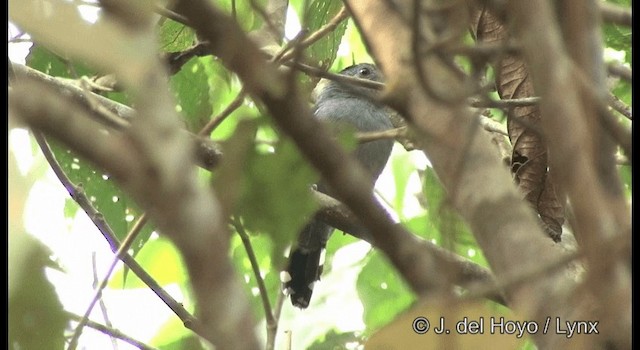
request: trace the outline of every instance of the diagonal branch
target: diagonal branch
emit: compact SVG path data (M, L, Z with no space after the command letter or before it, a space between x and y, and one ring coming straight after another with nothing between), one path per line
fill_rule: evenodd
M284 78L265 62L261 53L243 33L236 23L205 1L180 1L175 10L189 19L198 33L209 41L213 54L220 58L224 64L236 73L245 84L247 91L255 98L262 101L269 110L275 121L296 143L305 157L317 168L336 193L338 198L350 208L357 217L367 219L360 222L368 229L375 246L382 250L403 275L416 293L421 294L441 292L444 288L449 288L448 277L428 272L441 271L442 261L427 253L421 246L416 244L416 238L389 218L385 210L375 200L372 193L372 181L362 181L367 178L364 172L331 137L328 131L312 117L304 99L295 88L287 85Z
M135 65L125 68L118 65L128 61L124 57L129 50L118 51L132 42L120 37L122 46L108 52L78 52L87 49L74 44L69 47L80 56L92 60L99 60L105 55L111 56L98 64L103 67L107 66L121 73L129 69L138 69L125 82L136 97L137 113L130 127L123 132L108 131L96 121L85 118L85 108L80 104L60 97L59 93L32 80L18 81L10 93L10 114L25 122L34 129L41 130L58 139L109 173L148 213L161 232L171 238L183 256L197 302L196 311L201 322L196 332L220 348L251 349L257 348L258 341L252 331L239 338L231 329L252 328L255 322L245 293L226 254L228 235L220 214L217 201L212 192L201 184L193 166L193 151L187 135L180 131L180 126L166 83L166 75L153 52L137 53ZM92 31L99 35L117 35L123 31L99 33L116 27L95 26ZM152 33L140 33L139 39L153 44ZM45 34L41 28L37 33L46 39L55 38L55 31ZM57 28L42 18L43 27ZM18 13L22 16L27 12L22 8ZM65 123L71 117L76 123ZM235 302L231 304L226 301L232 298ZM107 51L112 47L96 49ZM64 46L67 41L57 43Z

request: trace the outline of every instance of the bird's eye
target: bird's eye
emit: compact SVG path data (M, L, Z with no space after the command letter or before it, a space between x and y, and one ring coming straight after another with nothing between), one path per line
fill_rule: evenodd
M360 68L359 73L360 76L364 76L365 77L370 75L371 74L371 70L370 69L365 67L366 68Z

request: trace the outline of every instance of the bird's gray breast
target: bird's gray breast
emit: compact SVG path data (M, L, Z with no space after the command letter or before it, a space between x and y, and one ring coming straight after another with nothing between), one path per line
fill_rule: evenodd
M321 101L317 105L315 112L315 116L321 120L336 125L349 125L357 130L361 132L370 132L387 130L393 128L390 120L383 108L373 102L360 98L352 98L333 98ZM383 139L358 145L354 153L355 156L369 172L375 181L384 167L391 152L393 144L393 139Z

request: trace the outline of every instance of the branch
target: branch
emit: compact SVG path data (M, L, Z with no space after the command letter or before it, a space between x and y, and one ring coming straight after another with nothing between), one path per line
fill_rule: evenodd
M135 118L136 111L128 106L119 103L100 95L85 91L81 88L67 80L53 77L26 66L19 64L11 64L12 69L15 73L17 79L31 79L65 94L69 98L76 104L82 106L91 113L87 115L83 114L83 118L96 120L105 125L120 131L123 131L130 127L130 121ZM219 146L210 139L189 134L195 145L195 154L200 166L206 169L212 169L218 165L222 154Z
M102 293L106 287L111 276L118 262L121 260L124 253L128 251L131 245L147 221L147 217L143 214L138 219L118 249L115 256L104 277L99 285L96 289L95 294L83 316L76 327L67 349L71 350L75 349L83 328L86 324L95 304L101 299Z
M405 2L394 2L392 7L389 2L349 0L347 4L356 24L363 35L372 55L383 69L387 79L384 100L401 113L415 130L420 141L418 145L427 155L448 195L447 199L469 225L498 281L535 266L541 261L553 261L564 254L559 248L551 244L539 227L538 221L513 184L510 174L499 158L495 156L495 149L486 135L478 130L480 126L467 106L461 103L449 103L452 99L438 99L421 87L419 67L429 79L429 87L445 88L454 91L464 91L463 83L445 61L441 60L437 52L430 55L417 55L411 51L412 44L421 33L414 33L415 26L401 14L415 14L412 4ZM561 273L554 273L542 280L530 281L516 287L510 287L504 292L511 308L525 317L538 317L533 311L541 305L563 305L566 290L559 290L558 285L571 286L573 282ZM435 18L419 15L420 27L446 25L446 23L428 23Z
M315 198L323 209L319 213L319 217L338 229L370 242L370 238L361 224L357 224L355 219L345 206L334 199L315 191ZM132 270L136 274L156 292L187 325L195 321L185 310L175 309L181 305L164 293L160 292L161 288L152 287L156 283L149 280L146 273L130 256L126 255L122 259ZM83 98L80 90L73 86L21 65L14 65L19 77L30 77L70 92L78 98ZM99 95L92 95L109 106L110 110L122 113L123 118L133 118L134 111L126 106L118 104ZM79 200L79 204L87 213L90 218L98 218L97 211L90 206L90 201ZM107 234L111 230L102 228L101 231L110 243L112 250L116 251L119 244L112 234ZM215 159L215 163L205 168L213 169L223 155L216 150L215 157L200 157L204 159ZM75 190L69 190L75 200L83 194ZM66 188L70 189L72 185L70 181L61 180ZM480 280L487 279L487 276L475 276L470 280ZM472 271L475 269L461 266L461 270ZM462 280L454 283L464 285L466 281ZM68 120L63 123L78 123L73 120ZM200 147L201 152L210 149L205 147ZM123 127L128 127L128 123L124 122ZM85 115L82 119L89 119ZM95 224L100 228L102 224Z
M85 212L102 234L113 252L116 253L121 244L110 227L106 222L103 215L95 208L81 187L74 184L71 181L60 167L43 135L34 131L34 136L44 156L61 183L66 188L70 195ZM169 295L135 260L130 254L127 253L122 256L123 263L129 267L133 273L155 293L182 321L189 328L198 321L178 302Z
M56 48L68 50L71 54L124 77L124 83L136 98L137 113L126 132L103 133L104 128L94 121L84 118L83 109L79 104L62 105L55 93L33 82L18 82L10 94L12 116L20 118L32 127L49 133L108 172L136 201L149 214L161 233L167 235L181 252L187 268L196 301L196 311L202 323L198 333L220 348L253 349L258 347L258 341L252 331L245 332L243 337L237 337L237 329L252 329L255 323L246 294L227 256L228 240L227 228L220 216L219 205L212 192L201 184L193 167L193 144L180 128L169 89L166 85L167 77L153 50L139 50L139 44L152 48L155 41L149 25L121 27L123 21L100 21L89 28L74 22L69 26L58 25L64 18L80 20L72 8L65 9L65 18L42 16L41 12L30 13L33 23L29 22L27 4L11 1L12 15L19 19L19 24L45 42L54 42ZM116 42L116 46L105 46L78 44L76 38L61 41L61 37L74 30L83 30L81 37L109 38L106 42ZM141 20L153 18L147 13L139 13ZM130 40L131 31L135 31L136 40ZM60 123L71 118L75 123ZM230 298L234 300L233 304L227 303Z
M609 94L609 106L610 106L619 113L625 117L630 120L632 120L632 111L631 107L627 105L621 100L616 96L612 94Z
M346 84L351 84L357 86L365 87L378 90L382 90L385 86L383 83L370 80L362 79L356 77L343 75L329 72L323 69L311 66L302 63L296 62L286 61L282 64L297 69L311 76L323 78L330 80L335 81Z
M86 323L87 326L97 330L107 335L124 341L140 349L145 350L158 350L157 348L153 347L135 339L125 334L118 330L91 320L87 320ZM80 316L66 311L67 316L71 319L77 321L79 321L83 318Z
M623 7L619 5L608 2L602 1L598 1L599 10L603 20L611 23L631 27L632 25L632 13L631 9Z
M266 64L262 54L244 34L235 22L205 1L180 1L175 10L190 19L199 34L210 42L211 50L229 69L233 70L244 83L245 88L255 98L262 101L280 128L292 137L302 153L321 174L337 195L359 218L367 218L363 223L369 231L375 246L382 250L403 275L417 294L436 293L450 287L448 279L440 274L425 274L424 271L439 271L439 261L416 245L414 236L390 220L385 211L375 200L372 193L373 181L362 181L368 177L363 169L349 157L330 135L327 129L312 117L306 102L296 89L286 84L286 77L279 75L273 67Z
M241 239L253 270L256 281L260 294L263 306L267 326L277 323L270 303L267 288L265 287L264 280L260 272L260 267L253 249L249 235L240 221L236 216L232 220L232 224L236 230Z
M630 241L631 212L624 197L615 168L614 148L607 134L602 132L602 125L617 133L617 121L611 119L606 108L600 106L606 102L601 56L587 53L601 51L601 30L593 20L597 5L597 1L570 2L563 3L565 14L571 13L577 21L555 22L557 8L545 1L532 0L520 2L510 2L508 8L514 33L523 43L522 52L532 76L535 90L542 98L540 106L543 116L541 125L548 142L551 168L555 170L555 178L567 195L572 207L574 229L583 249L593 276L598 276L589 285L589 291L601 300L618 300L591 311L583 307L579 317L600 319L609 330L603 340L615 347L628 348L631 333L630 296L625 295L631 279L626 262L605 264L607 268L598 267L605 261L615 255L600 244L605 239L619 235ZM630 146L630 134L623 132L622 146ZM564 309L566 313L576 311ZM588 195L589 200L582 200Z
M332 32L337 28L339 24L349 17L349 15L345 7L342 7L340 11L326 24L314 32L310 34L299 43L297 44L296 49L301 50L308 47ZM295 50L291 49L284 53L278 61L283 62L289 62L293 58L295 54Z
M607 69L610 74L617 76L624 79L629 82L632 82L632 72L631 68L629 68L619 63L613 62L611 62L607 64Z
M489 299L506 306L505 300L499 289L495 287L495 279L490 271L483 267L426 240L414 236L410 239L422 250L422 254L427 254L438 261L438 267L447 266L453 279L452 283L469 290L473 292L478 287L485 289L494 287L491 291L483 294ZM312 191L313 196L322 209L316 214L317 218L346 233L374 245L372 235L369 231L346 206L330 196L317 191ZM422 273L430 275L436 274L438 270L430 270L426 266ZM427 278L424 276L416 276L413 278Z

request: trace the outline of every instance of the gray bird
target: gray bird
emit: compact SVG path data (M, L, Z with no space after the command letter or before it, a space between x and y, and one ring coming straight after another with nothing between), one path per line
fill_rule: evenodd
M337 127L348 125L361 132L367 132L387 130L393 127L388 115L380 104L376 100L376 91L368 88L331 81L322 90L318 96L314 110L315 117ZM312 219L300 232L297 244L290 254L288 269L281 274L285 292L289 294L293 305L300 308L306 308L309 304L313 289L313 284L319 280L323 269L324 253L327 241L334 228L317 219ZM370 174L374 181L378 178L388 159L392 149L393 139L385 139L360 144L353 152L354 156ZM342 70L340 74L381 82L383 77L374 65L365 63L351 66ZM320 181L316 186L319 191L331 195L331 191L324 182Z

